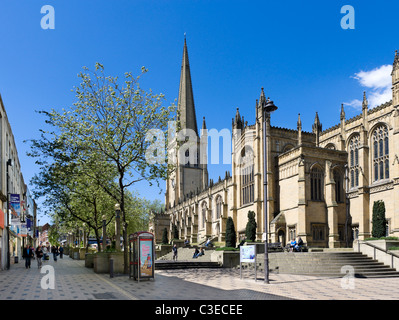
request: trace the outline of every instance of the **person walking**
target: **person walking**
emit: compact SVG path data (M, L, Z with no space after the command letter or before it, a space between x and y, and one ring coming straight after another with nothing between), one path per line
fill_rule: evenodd
M63 257L63 252L64 250L62 246L59 247L59 251L60 259L64 258Z
M177 246L175 243L172 249L173 253L173 260L176 261L177 261L177 250L178 252L177 247Z
M58 249L56 246L53 246L51 252L52 250L53 256L53 258L55 262L57 261Z
M43 253L43 259L44 261L47 260L48 254L47 248L46 246L42 246L41 248Z
M30 268L31 266L31 259L33 255L33 252L29 245L26 245L26 248L24 248L23 253L23 257L25 260L25 265L26 269Z
M39 245L36 250L36 254L37 260L38 268L39 270L42 266L43 251L41 245Z

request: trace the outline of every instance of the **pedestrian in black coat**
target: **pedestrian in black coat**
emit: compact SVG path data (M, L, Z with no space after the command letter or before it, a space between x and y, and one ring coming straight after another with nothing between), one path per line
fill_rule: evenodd
M31 266L31 259L33 256L33 250L27 244L26 248L23 249L23 257L25 260L25 266L26 268L30 268Z
M58 252L58 248L55 246L53 246L51 251L53 254L53 258L56 263L57 260Z

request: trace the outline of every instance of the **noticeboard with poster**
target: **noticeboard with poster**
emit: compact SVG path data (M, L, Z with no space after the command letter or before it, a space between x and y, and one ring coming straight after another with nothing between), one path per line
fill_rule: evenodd
M253 263L255 263L256 253L255 245L249 245L247 246L240 246L240 262Z
M254 263L255 268L255 282L257 279L257 275L256 256L256 246L254 245L249 245L247 246L240 246L240 278L242 278L242 263Z
M146 277L152 277L153 275L153 256L152 239L141 239L139 240L140 254L140 276L141 278Z

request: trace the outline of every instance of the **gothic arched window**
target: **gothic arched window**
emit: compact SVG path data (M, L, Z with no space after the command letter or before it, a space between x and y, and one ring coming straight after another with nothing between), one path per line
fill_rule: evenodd
M243 205L250 203L254 201L254 158L252 150L248 148L249 150L245 151L245 148L242 154L241 178L241 201Z
M221 217L222 213L222 197L220 196L218 196L216 200L216 219L219 219Z
M373 140L373 148L374 146L373 158L374 174L373 181L376 181L385 179L389 179L389 145L388 128L384 125L380 125L374 130L372 138Z
M203 202L202 207L202 215L201 224L201 228L204 228L205 226L206 217L207 211L207 206L205 202Z
M343 202L343 182L342 175L337 168L333 172L333 176L335 183L335 190L336 202Z
M311 185L311 200L315 201L319 201L323 200L324 179L323 171L318 167L317 166L312 168L310 173Z
M349 161L350 167L349 165L350 175L350 186L351 188L358 187L359 183L359 135L356 135L350 140L349 145L349 157L350 157Z

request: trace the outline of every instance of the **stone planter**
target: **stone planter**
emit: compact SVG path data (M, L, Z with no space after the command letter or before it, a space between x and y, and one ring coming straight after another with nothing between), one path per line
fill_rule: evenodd
M232 268L236 267L240 265L240 252L238 251L213 251L211 255L211 261L214 262L218 262L225 268Z
M85 267L90 268L94 268L94 258L95 254L91 253L87 253L85 256Z
M95 254L94 255L93 264L94 272L97 273L109 273L109 259L110 253L106 253L100 252Z
M79 248L73 248L72 251L71 259L72 258L75 260L79 260L80 257L79 252Z
M80 248L79 251L79 260L85 260L86 250L86 248Z
M124 253L122 252L116 252L114 253L110 253L109 259L113 259L114 261L113 265L114 271L114 273L118 274L123 274L124 272Z
M392 247L399 247L399 240L367 240L366 243L369 243L380 248L384 250L388 250Z
M101 252L93 254L93 264L94 272L97 273L109 273L110 271L110 259L112 258L114 261L113 267L114 271L114 273L123 273L124 271L124 256L123 252Z

